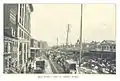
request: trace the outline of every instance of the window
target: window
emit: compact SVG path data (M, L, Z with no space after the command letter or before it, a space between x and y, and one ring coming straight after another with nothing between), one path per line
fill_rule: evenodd
M20 52L19 57L19 63L22 64L22 43L20 43L19 48L19 54Z
M112 46L110 46L110 49L112 49Z
M13 46L11 42L10 44L10 52L12 52L12 51Z
M21 23L22 19L21 20L22 16L22 10L21 12L22 8L22 4L20 4L20 18L19 22Z
M27 39L27 35L28 34L24 33L24 39Z
M27 40L29 40L29 35L28 38Z
M21 24L23 25L24 15L24 4L22 4L22 20Z
M26 51L26 44L24 44L24 51Z
M24 40L26 35L24 32Z
M9 58L9 67L11 67L11 60L13 59Z
M23 37L23 30L22 32L22 39Z
M19 47L19 51L22 51L22 43L20 43Z
M15 44L16 48L18 45L18 43L16 41Z
M11 47L9 42L8 44L8 52L12 51L11 50Z
M7 59L5 59L4 62L4 67L7 68Z
M15 46L15 42L14 41L12 42L13 46Z
M116 46L114 46L113 49L116 49Z
M24 60L26 63L26 44L24 44Z
M13 35L14 33L14 37L16 35L16 31L14 31Z
M30 14L28 12L28 31L30 28Z
M102 48L104 51L106 48L106 46L103 45Z
M15 33L16 33L14 29L12 27L12 36L15 37Z
M8 43L6 41L4 44L4 52L8 52Z
M19 37L21 37L21 29L19 29Z
M106 50L109 50L109 48L110 47L106 46Z
M14 24L16 24L16 17L15 12L11 7L10 12L10 21Z
M22 26L24 22L24 20L23 22L24 18L24 4L20 4L20 16L19 21L21 24Z

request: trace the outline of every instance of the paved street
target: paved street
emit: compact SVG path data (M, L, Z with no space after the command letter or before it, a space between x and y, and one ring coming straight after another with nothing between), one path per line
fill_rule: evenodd
M52 58L48 59L45 55L43 57L47 59L47 62L50 64L48 64L52 71L52 73L62 73L60 69L58 68L60 68L59 65L54 63L51 59Z
M45 59L45 63L46 61L45 66L45 70L44 74L53 74L50 63L49 62L49 61Z

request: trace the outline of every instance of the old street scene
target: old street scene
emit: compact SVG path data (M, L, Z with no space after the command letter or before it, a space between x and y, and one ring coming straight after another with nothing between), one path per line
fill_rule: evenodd
M3 71L5 74L116 74L116 51L115 28L115 5L113 4L5 4L3 5L4 9L4 14L3 12L4 17L3 22L4 20L3 28L4 26L4 43L3 64L4 64Z

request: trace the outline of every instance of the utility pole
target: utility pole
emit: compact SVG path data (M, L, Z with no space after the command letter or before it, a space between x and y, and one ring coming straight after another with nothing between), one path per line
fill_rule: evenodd
M69 27L70 24L68 24L67 34L66 41L66 48L68 45L68 36L70 28Z
M57 48L58 46L58 36L57 38Z
M82 22L83 10L83 4L81 4L81 12L80 25L80 49L79 62L79 68L81 65L81 60L82 48Z

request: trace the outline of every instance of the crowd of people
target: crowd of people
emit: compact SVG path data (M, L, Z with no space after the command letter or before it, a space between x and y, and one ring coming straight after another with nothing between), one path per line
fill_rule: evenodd
M84 60L82 64L81 65L82 67L86 67L90 69L92 69L98 71L98 73L99 73L103 74L101 73L106 74L116 74L116 63L115 59L111 58L102 58L94 57L90 57L92 58L87 58L87 60Z
M82 59L81 67L84 67L95 71L99 74L116 74L116 62L115 57L107 55L105 55L102 57L91 55L89 56L84 56ZM58 54L53 54L52 57L53 61L60 65L64 70L66 67L65 60L67 56L66 55L62 56L61 54L56 55Z

